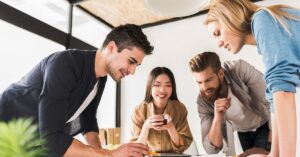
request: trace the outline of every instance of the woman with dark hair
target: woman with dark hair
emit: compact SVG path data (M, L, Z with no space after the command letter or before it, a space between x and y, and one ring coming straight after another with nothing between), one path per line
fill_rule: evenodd
M139 105L135 109L133 116L132 115L133 128L132 132L133 136L131 140L140 143L146 144L153 150L157 152L180 153L187 149L193 140L193 138L188 124L187 117L188 113L184 105L178 100L176 90L176 85L173 73L169 69L165 67L156 67L151 71L147 82L146 93L144 101Z

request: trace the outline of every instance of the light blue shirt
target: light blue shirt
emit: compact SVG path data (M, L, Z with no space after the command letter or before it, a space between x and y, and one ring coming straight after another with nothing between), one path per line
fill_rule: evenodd
M255 38L257 45L259 54L261 54L265 65L266 71L264 77L267 85L266 96L271 104L273 100L272 94L277 91L296 92L296 87L300 85L300 21L293 20L285 18L285 21L291 34L285 31L283 27L265 10L261 10L254 14L251 25L253 34ZM300 11L295 9L283 9L290 14L298 16L300 19Z

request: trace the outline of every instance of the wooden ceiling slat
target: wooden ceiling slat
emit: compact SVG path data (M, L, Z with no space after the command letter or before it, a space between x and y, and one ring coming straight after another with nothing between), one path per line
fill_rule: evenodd
M139 25L145 27L153 26L154 25L164 23L175 21L187 18L206 13L207 8L203 8L203 10L193 15L188 16L184 17L173 17L163 16L156 13L145 7L144 0L67 0L72 4L78 4L80 8L81 8L91 14L110 27L115 27L124 24L130 23ZM263 1L261 0L250 0L253 2Z
M139 25L144 25L150 23L156 23L154 22L170 19L171 17L164 16L158 15L146 8L143 0L87 0L80 3L80 6L97 16L106 21L115 27L120 25L122 24L131 23Z

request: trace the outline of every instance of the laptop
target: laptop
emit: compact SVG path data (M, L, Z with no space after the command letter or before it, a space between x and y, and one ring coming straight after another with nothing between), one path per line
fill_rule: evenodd
M168 153L167 153L160 153L160 156L151 155L153 156L151 157L191 157L191 155L183 154Z

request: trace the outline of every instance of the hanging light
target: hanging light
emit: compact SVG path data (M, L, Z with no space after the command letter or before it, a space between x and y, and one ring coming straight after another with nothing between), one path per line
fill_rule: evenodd
M196 13L202 10L206 5L208 1L209 0L145 0L145 6L151 10L159 14L167 16L175 17L179 17L188 16Z

